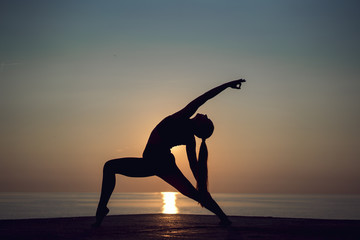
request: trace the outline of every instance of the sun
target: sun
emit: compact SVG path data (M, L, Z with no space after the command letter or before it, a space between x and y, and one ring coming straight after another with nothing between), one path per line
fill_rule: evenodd
M179 211L176 205L176 201L177 197L175 196L179 193L175 192L161 192L162 196L163 204L164 204L163 206L162 213L165 214L177 214Z

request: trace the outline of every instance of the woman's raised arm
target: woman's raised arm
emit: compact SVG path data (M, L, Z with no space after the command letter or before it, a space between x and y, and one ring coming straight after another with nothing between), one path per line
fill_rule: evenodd
M240 89L243 82L247 81L243 79L240 79L232 81L223 84L210 90L198 97L192 101L184 108L177 113L180 114L186 117L186 118L190 118L198 109L201 105L202 105L208 100L214 97L224 90L229 87L235 89Z

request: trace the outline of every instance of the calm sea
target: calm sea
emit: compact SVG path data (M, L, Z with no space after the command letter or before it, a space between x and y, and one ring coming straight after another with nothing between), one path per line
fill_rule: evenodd
M304 218L337 219L360 219L360 195L342 196L344 195L280 195L258 194L213 194L213 198L217 201L227 215L232 216L262 216ZM0 219L54 218L59 217L92 216L95 214L99 193L0 193ZM144 214L161 213L165 214L169 213L176 214L213 214L202 208L195 202L175 192L160 192L158 193L114 193L109 204L110 211L110 215L127 214Z

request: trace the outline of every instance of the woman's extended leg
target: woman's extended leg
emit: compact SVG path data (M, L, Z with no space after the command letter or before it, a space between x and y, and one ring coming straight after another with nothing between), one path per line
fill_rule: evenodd
M221 219L220 225L230 225L231 223L227 216L225 214L209 193L202 194L197 190L195 188L183 174L177 166L174 166L174 170L169 174L156 174L161 178L168 183L177 189L181 193L186 196L197 201L203 205L207 209L217 215Z
M115 174L120 174L131 177L146 177L154 175L153 171L148 161L146 161L141 158L121 158L117 159L111 160L105 163L103 170L103 176L101 194L96 214L96 223L93 224L94 227L99 226L106 215L108 214L109 210L107 207L110 198L115 186L116 180Z

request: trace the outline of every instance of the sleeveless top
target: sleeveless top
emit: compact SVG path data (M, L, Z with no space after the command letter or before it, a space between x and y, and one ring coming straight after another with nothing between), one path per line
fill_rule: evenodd
M175 114L169 116L164 119L155 127L151 133L143 154L143 158L156 158L160 160L162 158L167 158L171 153L170 149L175 146L184 145L194 138L192 129L191 120L187 118L182 117L175 113Z

